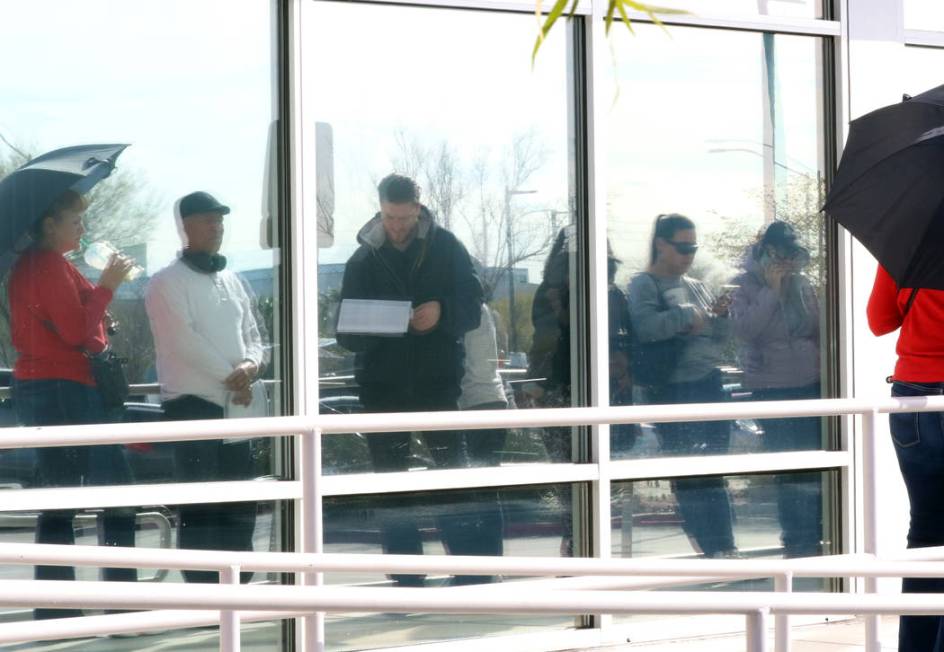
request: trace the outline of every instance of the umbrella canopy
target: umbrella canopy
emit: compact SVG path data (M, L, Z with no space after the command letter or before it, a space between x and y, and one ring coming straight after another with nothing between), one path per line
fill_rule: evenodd
M114 168L117 157L128 146L124 144L107 144L103 145L81 145L54 150L32 159L0 181L0 255L7 254L13 250L30 227L65 190L72 190L81 194L88 191L97 183L108 176Z
M846 228L875 256L901 287L944 289L944 85L870 113L853 121L837 173L823 209Z

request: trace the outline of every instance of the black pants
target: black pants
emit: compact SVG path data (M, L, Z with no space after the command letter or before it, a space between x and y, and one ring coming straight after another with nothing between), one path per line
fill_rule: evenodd
M781 537L786 557L818 556L821 552L821 541L823 533L822 514L822 477L820 472L782 473L776 476L778 512L782 533ZM818 417L800 417L785 419L762 419L758 421L764 430L764 449L773 452L803 450L818 450L822 448L822 420ZM753 390L753 399L760 401L814 399L822 396L819 382L804 387Z
M205 505L181 505L178 509L178 547L182 549L252 551L257 509L255 502L237 502ZM253 477L253 465L250 440L227 444L217 439L203 441L180 442L175 445L175 461L177 480L183 482L193 482L227 480L247 480ZM225 414L222 407L194 396L188 395L163 402L164 418L171 421L186 420L222 419ZM183 574L186 582L211 583L220 581L216 571L184 570ZM250 571L241 574L242 582L248 582L252 575Z
M456 555L502 555L502 525L500 510L496 519L497 496L493 491L486 497L477 492L470 498L467 493L443 492L432 498L399 495L379 496L375 503L383 549L386 554L424 554L419 518L425 513L432 517L438 526L446 552ZM470 455L477 459L493 459L504 442L504 434L491 431L462 432L448 431L428 431L421 433L436 468L460 468L470 465ZM362 386L361 400L366 412L457 411L457 387L426 387L409 394L390 387ZM410 465L410 432L368 434L367 441L375 472L407 471ZM391 575L400 585L417 586L423 583L422 575Z
M500 492L492 488L483 488L463 494L463 503L465 510L465 520L460 523L463 551L449 551L454 554L493 556L503 556L504 520ZM507 436L507 429L483 429L465 431L458 442L461 456L449 469L459 464L463 467L486 467L499 465ZM467 409L474 410L507 409L507 402L495 402L478 405ZM478 583L492 580L486 576L464 576L459 583Z
M707 557L711 557L735 549L732 524L733 516L725 479L720 476L703 476L675 479L672 483L680 515L684 518L683 529ZM700 422L660 423L655 427L662 451L669 454L695 456L727 453L730 439L730 421L725 421ZM716 371L695 382L674 383L663 386L655 395L653 403L671 404L720 402L724 400L720 372Z

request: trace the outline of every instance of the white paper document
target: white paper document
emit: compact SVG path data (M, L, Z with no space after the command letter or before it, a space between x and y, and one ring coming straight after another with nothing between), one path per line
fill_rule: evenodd
M411 312L411 301L344 299L340 307L337 328L338 333L381 335L400 335L407 333Z
M250 385L252 400L249 406L238 405L232 402L233 392L228 392L226 403L224 407L224 418L247 418L272 416L271 405L266 387L262 381L258 380ZM223 444L231 444L246 441L253 437L236 437L223 439Z

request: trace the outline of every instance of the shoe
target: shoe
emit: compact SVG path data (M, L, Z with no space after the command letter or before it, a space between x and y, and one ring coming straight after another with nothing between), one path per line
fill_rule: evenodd
M52 608L40 608L34 610L34 620L58 619L63 618L81 617L84 615L82 610L78 609Z
M395 575L390 576L393 581L393 586L399 587L422 588L425 584L425 576L419 575Z
M713 553L705 555L705 558L712 559L744 559L744 557L737 548L730 548L732 549L723 550Z
M499 581L498 577L486 575L458 575L452 577L447 580L445 585L452 587L487 584L494 583Z

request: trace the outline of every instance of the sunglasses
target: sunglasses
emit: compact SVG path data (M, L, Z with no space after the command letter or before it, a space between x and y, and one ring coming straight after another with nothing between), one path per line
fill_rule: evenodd
M773 253L773 257L781 261L792 261L798 259L802 253L800 249L790 250L782 250L774 249Z
M665 242L673 247L679 255L692 255L696 253L699 247L699 244L688 242L681 242L665 239L664 240Z

